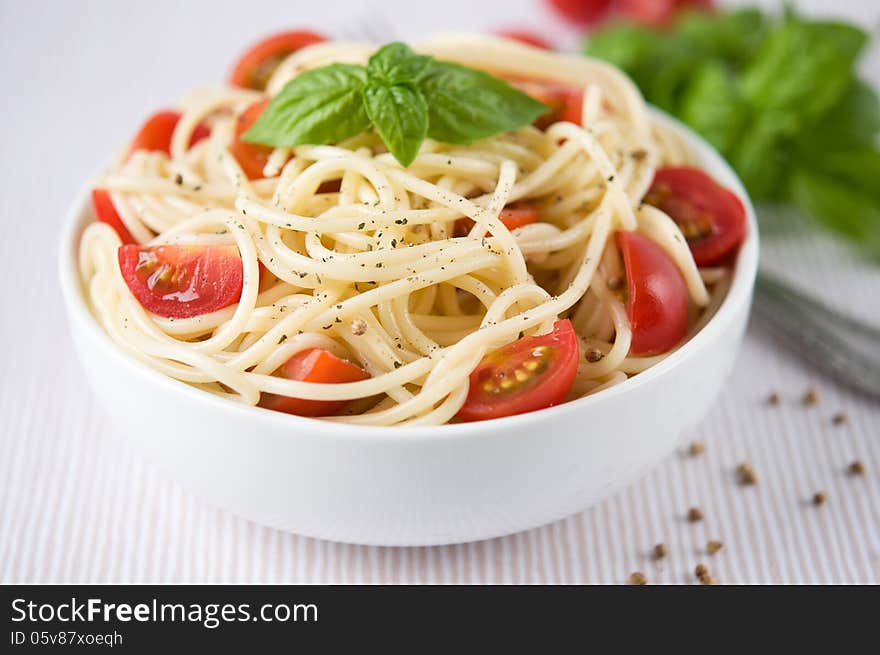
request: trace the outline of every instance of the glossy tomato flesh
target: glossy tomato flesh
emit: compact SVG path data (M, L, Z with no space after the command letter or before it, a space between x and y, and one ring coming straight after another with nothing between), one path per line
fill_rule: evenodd
M506 206L499 215L501 222L510 230L536 222L539 216L537 208L528 201L517 201ZM474 225L474 221L468 217L464 217L455 221L453 232L455 236L467 236Z
M646 202L662 210L678 224L687 240L697 266L710 266L722 263L735 253L745 236L746 228L746 219L744 206L737 196L727 189L722 187L703 171L689 167L670 167L657 170L651 187L645 198Z
M468 395L457 416L463 421L477 421L514 415L554 406L562 402L572 387L577 371L579 355L578 339L568 319L557 321L552 332L544 335L524 337L486 355L470 375Z
M292 356L276 373L287 379L318 383L343 383L361 381L371 377L368 373L353 363L337 357L327 350L316 348L302 351ZM315 417L335 414L348 403L344 400L318 401L264 393L261 398L260 406L271 409L301 416Z
M574 86L552 81L513 78L507 81L512 85L550 108L546 113L536 119L535 126L544 130L555 122L566 121L580 125L582 120L583 96L583 89Z
M684 277L671 257L655 242L635 232L618 231L617 242L622 254L626 272L627 286L626 308L632 331L631 354L638 356L648 356L667 352L681 342L687 332L687 290Z
M131 244L120 246L118 253L119 264L124 279L132 294L146 310L163 317L180 319L189 318L218 310L238 302L241 296L243 284L243 268L239 250L234 246L193 246L171 245L148 247Z
M251 105L241 114L237 120L234 139L230 147L230 151L239 163L248 178L252 180L263 178L263 170L268 161L272 151L271 147L246 142L240 138L258 119L269 103L269 98L264 98Z
M130 145L128 155L138 150L159 151L170 156L172 135L182 115L179 111L171 110L162 110L154 114L143 124ZM189 148L210 135L210 129L205 125L201 123L194 128L189 144Z
M92 201L93 211L97 220L111 226L119 237L123 244L137 243L124 224L115 207L108 191L101 189L92 189Z
M306 46L328 40L325 36L309 31L286 31L266 38L257 43L247 50L236 63L230 75L230 83L234 86L263 91L272 75L283 60L292 53Z

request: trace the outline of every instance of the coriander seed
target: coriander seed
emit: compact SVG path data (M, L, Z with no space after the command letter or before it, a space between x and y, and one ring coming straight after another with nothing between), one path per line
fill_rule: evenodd
M632 573L629 577L628 584L636 586L641 586L647 584L647 579L644 573L636 571Z

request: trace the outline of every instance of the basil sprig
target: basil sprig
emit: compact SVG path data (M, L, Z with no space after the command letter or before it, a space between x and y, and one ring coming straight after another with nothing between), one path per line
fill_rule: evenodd
M242 137L247 142L273 146L316 145L334 143L357 135L373 127L396 159L404 166L412 164L425 137L446 143L463 144L528 125L548 110L546 106L502 80L483 72L415 53L406 44L395 42L382 47L370 59L366 67L350 64L333 64L304 72L291 80L271 102L256 122Z

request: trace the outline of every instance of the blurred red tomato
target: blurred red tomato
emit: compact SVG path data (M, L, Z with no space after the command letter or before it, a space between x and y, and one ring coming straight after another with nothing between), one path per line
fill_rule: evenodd
M710 9L714 7L714 0L616 0L616 9L626 18L643 24L658 26L668 24L678 12L690 8L697 8Z
M576 25L587 26L595 23L605 17L612 3L612 0L548 0L549 5L563 18Z

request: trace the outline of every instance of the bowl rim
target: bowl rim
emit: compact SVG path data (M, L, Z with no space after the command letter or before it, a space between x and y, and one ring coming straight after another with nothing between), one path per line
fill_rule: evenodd
M730 185L743 201L748 227L745 239L738 254L731 286L715 314L699 332L677 350L655 365L621 383L600 392L537 411L478 422L421 426L373 426L341 423L296 416L234 402L205 392L161 373L125 353L102 328L87 305L78 269L78 245L86 223L85 216L92 187L90 179L80 188L66 212L61 233L58 261L59 280L70 323L79 323L90 338L112 358L149 383L179 394L218 412L240 413L243 419L273 423L277 428L289 430L292 437L305 434L362 442L366 440L418 444L426 441L471 438L476 434L490 435L528 427L552 417L560 418L567 413L587 411L596 404L649 383L678 367L723 331L737 315L737 310L745 305L747 311L758 266L759 235L754 207L739 178L729 165L711 145L685 125L661 110L649 105L651 116L677 132L694 152L699 163L715 176L727 177Z

